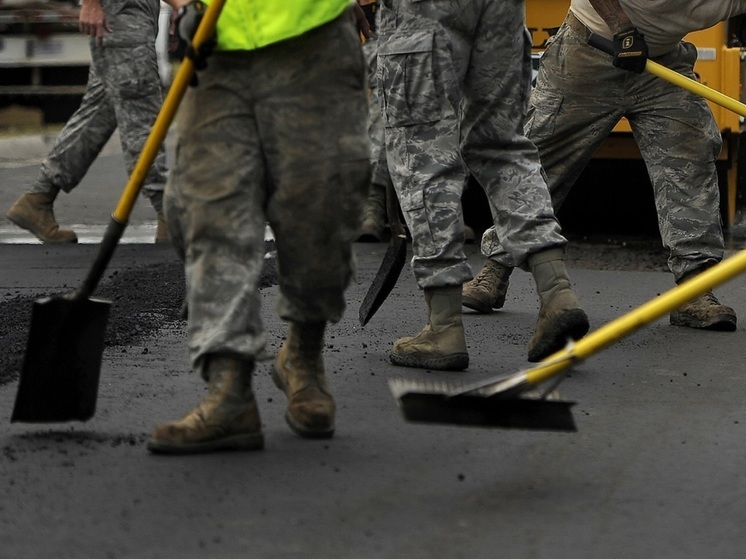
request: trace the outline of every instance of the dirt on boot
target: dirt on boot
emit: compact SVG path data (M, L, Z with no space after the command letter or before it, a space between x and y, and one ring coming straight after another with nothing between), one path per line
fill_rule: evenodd
M467 368L469 364L469 357L465 347L463 327L446 329L435 333L429 323L417 336L400 338L395 343L390 356L391 363L400 366L437 370L460 371Z
M510 276L513 269L501 265L488 258L476 277L470 281L464 284L462 291L462 305L481 314L489 314L495 309L502 308L505 302Z
M280 348L272 370L272 378L275 384L289 398L285 417L288 425L297 435L307 438L329 438L334 435L336 406L325 376L322 354L324 325L300 325L291 323L287 339Z
M147 444L147 448L150 452L164 454L188 454L208 452L219 450L258 450L263 448L264 442L258 408L251 387L251 374L253 363L226 357L211 357L208 366L208 392L198 406L180 420L161 424L155 428Z
M534 335L528 344L528 361L538 362L565 347L568 342L582 338L589 330L589 320L587 314L583 311L573 290L565 265L562 249L549 249L530 256L528 262L536 284L541 304Z
M427 369L459 371L468 368L469 361L461 313L461 286L425 289L425 296L429 312L428 323L417 336L405 337L396 341L390 355L390 360L393 365Z
M78 240L77 235L72 230L60 229L54 215L53 208L54 196L41 193L26 193L21 196L6 213L6 217L17 226L30 232L44 243L76 243Z
M563 290L558 292L546 303L542 303L534 335L529 343L528 350L528 362L538 362L564 348L568 342L582 338L589 331L589 320L587 314L580 308L576 297L571 290Z
M718 331L735 331L737 327L737 318L734 309L728 306L721 304L710 290L697 298L689 302L670 314L670 323L677 326Z

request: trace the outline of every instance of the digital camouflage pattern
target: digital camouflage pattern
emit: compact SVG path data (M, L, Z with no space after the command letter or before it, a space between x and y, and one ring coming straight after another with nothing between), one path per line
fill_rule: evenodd
M368 67L369 99L369 111L368 132L371 145L372 182L371 188L384 188L389 180L389 172L386 157L384 142L384 127L377 83L377 41L374 35L363 44L363 51Z
M526 124L526 133L539 150L555 209L559 209L573 185L596 151L622 117L627 117L648 169L653 188L660 231L664 246L670 250L668 265L676 280L699 268L717 263L723 258L724 248L719 207L719 191L715 161L721 149L721 136L714 118L704 99L648 73L638 74L615 68L611 62L611 57L587 44L587 29L571 14L543 54ZM676 49L654 60L659 63L693 79L696 47L683 41ZM495 229L489 229L484 234L481 248L484 255L500 261L501 247Z
M166 187L165 208L173 241L185 260L188 312L188 341L191 361L198 373L202 356L211 353L232 354L240 358L256 359L266 344L258 289L265 247L264 234L267 221L275 236L279 284L278 313L283 319L298 323L338 322L345 311L344 293L354 273L352 245L358 234L360 217L370 181L369 146L367 134L367 82L359 38L349 18L345 16L306 34L255 51L215 52L200 75L200 85L188 91L181 106L175 166Z
M447 2L400 0L385 0L380 9L378 83L385 125L385 141L388 164L414 244L413 272L421 288L459 285L473 277L463 251L464 229L461 197L469 172L486 191L499 233L509 254L504 257L505 265L524 265L529 254L567 245L555 218L535 147L522 133L529 91L531 71L530 38L525 28L523 1L516 0L456 0Z
M118 127L127 171L130 175L138 158L162 105L162 92L155 45L158 28L159 2L152 0L128 0L123 2L102 2L112 28L100 45L92 38L90 45L92 59L86 91L79 107L66 124L42 164L38 178L30 191L41 192L57 189L69 192L77 186ZM161 211L162 195L167 177L165 149L162 145L145 179L142 191L150 200L157 212Z

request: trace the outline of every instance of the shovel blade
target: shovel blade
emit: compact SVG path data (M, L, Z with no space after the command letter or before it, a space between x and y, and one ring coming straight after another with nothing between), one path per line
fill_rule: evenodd
M393 235L383 260L376 275L373 280L369 289L364 298L359 310L359 319L361 326L365 326L386 299L396 284L406 260L406 237Z
M499 427L513 429L552 431L577 431L571 408L575 402L525 398L507 398L466 395L451 397L441 394L410 392L398 397L399 405L406 420L413 422L447 424L477 427Z
M91 418L95 412L101 364L104 346L105 329L111 303L107 301L87 298L68 299L58 297L40 299L33 304L30 331L11 422L42 423L46 422L85 421Z

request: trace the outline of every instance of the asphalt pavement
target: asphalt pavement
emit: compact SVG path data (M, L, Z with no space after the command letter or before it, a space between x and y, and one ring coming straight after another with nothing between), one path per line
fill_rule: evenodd
M746 483L742 465L746 462L746 348L743 325L731 333L704 332L670 326L666 316L575 365L558 388L559 396L573 402L577 433L411 423L405 420L389 387L390 378L462 382L483 380L527 369L526 350L539 308L530 275L514 272L505 308L491 315L464 314L471 363L466 372L454 373L398 368L388 363L388 353L395 338L416 333L425 324L425 303L407 267L381 310L362 328L356 313L385 253L386 244L356 244L358 274L348 293L348 311L342 321L328 329L324 360L338 405L337 432L331 441L298 439L284 423L285 398L271 383L269 361L258 364L255 385L267 446L262 452L175 457L150 456L143 445L154 424L185 414L203 395L204 385L187 368L185 323L171 319L133 344L108 346L104 354L97 412L90 421L61 424L9 423L18 382L1 385L0 389L0 557L47 558L442 558L527 559L612 558L741 559L746 545ZM85 276L97 247L90 243L61 247L7 241L0 245L0 321L5 329L28 327L9 323L2 313L10 302L71 289ZM670 275L664 272L608 271L572 266L569 272L594 330L673 287ZM116 154L103 156L78 190L60 200L58 218L68 224L99 226L105 222L126 180ZM177 261L171 249L153 244L147 230L141 240L118 248L105 281L113 286L129 270L150 270ZM269 354L277 351L286 328L275 314L276 285L261 290ZM4 207L18 195L10 190L35 173L35 161L0 168L0 202ZM746 318L746 280L741 276L716 289L719 297ZM154 219L143 202L132 223L154 228ZM482 263L473 245L469 256L475 271Z

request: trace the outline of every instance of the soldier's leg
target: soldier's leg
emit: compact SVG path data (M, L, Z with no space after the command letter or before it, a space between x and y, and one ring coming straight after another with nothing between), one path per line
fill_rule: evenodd
M664 244L670 251L668 265L677 283L681 283L721 261L725 252L721 223L719 189L715 161L721 150L721 134L707 104L702 98L661 80L651 79L638 94L640 110L630 115L630 122L649 171L653 186L661 236ZM674 312L670 316L671 324L696 328L731 331L736 329L736 315L733 309L720 303L712 293L708 292ZM662 62L680 72L693 77L692 67L695 57L694 46L686 44L667 56Z
M278 312L289 324L287 336L274 363L273 380L287 398L286 421L293 431L303 437L316 438L330 437L334 434L336 405L326 376L323 353L326 324L340 321L345 309L345 292L354 274L353 243L359 231L360 216L370 181L370 145L366 135L367 99L365 68L359 50L359 38L345 16L311 33L264 49L267 58L256 56L254 68L257 87L263 94L257 103L257 118L261 122L263 154L267 162L270 193L267 203L267 217L274 233L279 277Z
M419 334L397 340L391 352L391 362L403 366L455 370L466 369L469 361L461 315L460 292L462 283L472 275L463 250L464 228L461 201L466 175L459 152L459 131L457 111L458 84L451 72L450 49L442 33L416 28L420 23L428 24L427 18L404 22L405 28L397 27L396 17L384 6L381 10L381 34L379 38L379 75L383 78L378 87L387 92L385 107L385 142L388 165L412 239L413 255L412 268L419 287L423 289L428 309L427 323ZM435 80L430 64L439 70L442 80ZM427 3L418 3L417 9L428 9ZM455 89L455 95L443 88Z
M8 211L6 215L10 221L32 233L44 242L55 243L77 242L77 236L73 231L59 228L53 212L53 204L60 190L69 192L78 185L116 128L113 106L94 64L90 67L87 87L78 109L70 118L56 139L52 148L42 163L36 180Z
M124 48L106 48L102 54L105 58L106 73L103 79L113 103L122 146L122 150L127 171L131 174L141 153L162 105L163 98L154 45L144 43ZM143 181L142 194L149 199L158 217L162 230L165 223L163 216L163 191L168 175L166 160L165 143L161 143ZM165 231L161 230L157 242L163 242L169 240Z
M472 50L470 66L465 77L467 103L462 130L464 160L491 200L497 235L514 264L528 268L534 277L541 304L536 330L528 348L529 361L537 361L562 348L568 340L582 337L589 328L588 318L580 306L571 286L562 256L567 241L562 235L552 207L551 199L535 145L525 136L522 124L530 89L530 38L525 31L522 11L514 2L493 3L483 11L478 37ZM505 55L496 58L488 54L498 51ZM493 76L500 76L497 88Z
M196 408L179 421L165 423L154 430L148 445L153 452L195 452L227 448L249 450L261 448L263 443L258 412L251 387L252 368L266 341L260 313L260 296L258 290L264 253L265 170L253 115L241 98L252 85L250 65L241 66L238 59L216 54L200 77L200 87L188 90L180 108L180 127L174 172L168 183L165 203L171 228L176 232L185 265L188 309L188 349L193 368L208 384L208 394Z
M369 88L370 86L369 101L368 132L371 148L371 178L370 191L363 210L361 229L357 240L363 242L381 242L384 238L387 219L386 204L386 186L391 180L386 159L384 144L384 125L381 110L377 80L377 40L373 37L363 45L363 50L367 63Z

